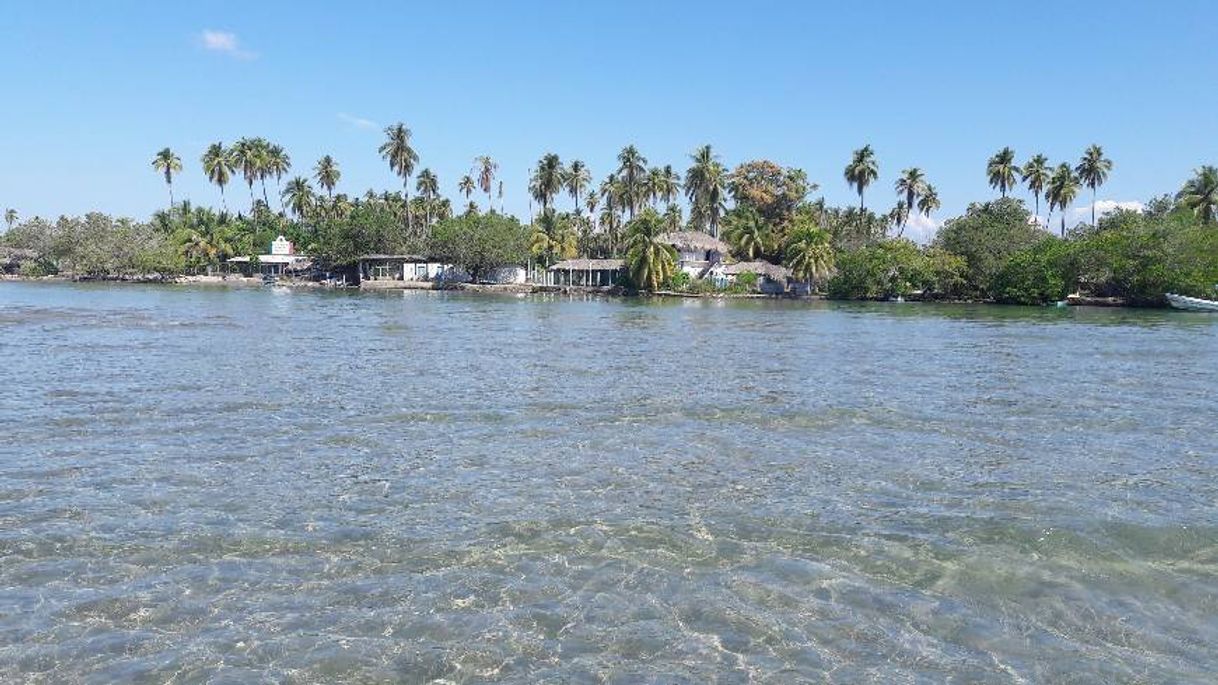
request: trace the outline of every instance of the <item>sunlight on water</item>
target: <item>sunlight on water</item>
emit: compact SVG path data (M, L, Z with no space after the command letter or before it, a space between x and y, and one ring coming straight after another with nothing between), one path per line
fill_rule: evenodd
M7 371L0 418L0 680L18 682L786 683L791 682L1202 682L1218 667L1218 440L1213 431L1218 319L1180 313L955 306L498 298L429 293L384 294L0 284L0 367Z

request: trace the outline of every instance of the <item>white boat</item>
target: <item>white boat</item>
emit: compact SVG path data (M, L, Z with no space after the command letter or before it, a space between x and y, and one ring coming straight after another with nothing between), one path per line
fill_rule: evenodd
M1209 300L1169 293L1165 296L1171 306L1178 309L1192 311L1218 312L1218 301Z

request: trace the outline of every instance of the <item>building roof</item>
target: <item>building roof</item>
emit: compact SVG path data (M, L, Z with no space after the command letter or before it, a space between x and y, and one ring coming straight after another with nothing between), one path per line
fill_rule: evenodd
M549 267L549 270L564 270L575 271L598 270L616 270L624 268L625 262L621 259L572 259L559 262Z
M424 256L407 254L368 254L360 256L359 260L397 260L417 262L427 262L434 261Z
M744 273L753 273L774 280L786 280L791 278L791 271L785 267L768 262L759 260L755 261L740 262L722 265L721 270L725 275L738 275Z
M704 232L698 231L663 232L657 239L683 251L696 251L701 250L716 251L726 255L730 248L722 241Z
M302 261L307 261L311 259L310 256L294 254L289 255L273 254L266 254L257 256L258 262L266 264L278 263L281 264L290 264ZM248 256L231 257L226 261L229 263L250 263L253 259Z

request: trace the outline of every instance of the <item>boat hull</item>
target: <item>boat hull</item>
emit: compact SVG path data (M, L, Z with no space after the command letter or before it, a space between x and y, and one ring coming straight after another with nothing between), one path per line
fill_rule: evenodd
M1218 301L1208 300L1169 293L1165 296L1169 303L1173 308L1190 311L1218 312Z

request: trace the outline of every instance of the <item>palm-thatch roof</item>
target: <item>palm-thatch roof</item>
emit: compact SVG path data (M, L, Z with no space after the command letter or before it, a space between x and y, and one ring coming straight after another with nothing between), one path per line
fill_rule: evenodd
M570 259L556 263L548 268L552 271L563 271L616 270L624 268L625 262L621 259Z
M740 262L724 265L721 270L724 274L734 276L745 273L753 273L775 281L783 281L791 279L792 273L788 268L765 261L757 260L756 261Z
M728 254L729 247L722 241L704 232L698 231L679 231L662 233L658 238L661 242L666 243L682 251L716 251L722 254Z
M404 254L366 254L359 257L360 260L374 260L378 261L399 260L409 262L427 262L432 261L426 257L418 255Z

